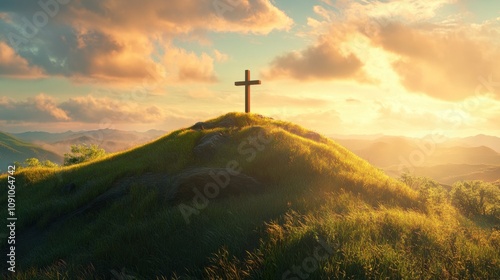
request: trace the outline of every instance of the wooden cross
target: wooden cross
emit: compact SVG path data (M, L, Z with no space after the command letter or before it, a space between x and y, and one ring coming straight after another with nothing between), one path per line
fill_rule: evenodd
M250 80L250 72L249 70L245 70L245 81L243 81L235 82L235 86L245 86L245 111L246 113L250 113L250 86L253 85L260 85L262 81L258 80Z

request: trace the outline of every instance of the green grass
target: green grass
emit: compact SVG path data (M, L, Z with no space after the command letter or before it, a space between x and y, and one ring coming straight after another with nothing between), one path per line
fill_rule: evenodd
M11 164L15 161L22 162L28 158L38 158L42 160L48 160L59 163L62 163L62 157L54 153L37 146L33 144L22 141L6 133L0 132L0 173L5 173L7 170L7 165Z
M16 174L17 196L18 238L33 232L42 235L28 249L19 244L18 273L12 279L101 279L130 275L143 279L199 278L218 279L281 279L289 270L289 280L299 276L293 273L294 268L309 264L308 270L300 269L310 279L377 279L381 278L400 279L492 279L500 277L500 233L491 229L489 224L480 227L462 215L446 201L438 204L420 199L419 193L401 182L394 180L333 141L323 137L311 141L310 132L296 125L249 114L231 113L210 121L214 123L230 119L235 121L237 127L198 131L187 129L179 130L148 144L89 163L57 169L26 169ZM164 186L154 186L147 182L136 181L125 195L94 211L64 220L66 214L86 205L100 195L111 190L120 179L152 172L174 176L184 170L200 166L223 167L231 160L238 162L244 174L251 176L266 185L263 192L210 199L208 206L186 223L176 202L165 200L162 194ZM192 151L198 140L205 135L215 131L230 135L230 141L218 149L212 159L197 159ZM271 141L261 150L255 149L255 158L249 153L241 153L241 147L248 148L248 138L260 134ZM61 188L70 183L76 184L76 191L64 193ZM1 205L6 205L6 190L0 194ZM325 258L315 259L317 249ZM0 185L7 185L5 177L0 177ZM0 209L0 217L6 217L6 209Z

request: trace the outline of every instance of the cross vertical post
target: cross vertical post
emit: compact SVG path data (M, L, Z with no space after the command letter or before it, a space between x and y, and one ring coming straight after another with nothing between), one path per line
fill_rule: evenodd
M250 112L250 86L251 85L247 84L245 86L245 112L248 113ZM245 82L251 81L250 80L250 72L249 70L245 70Z
M258 85L262 84L260 80L250 80L250 70L245 70L245 81L243 81L235 82L235 86L245 86L245 111L246 113L250 113L250 99L251 95L250 88L251 85Z

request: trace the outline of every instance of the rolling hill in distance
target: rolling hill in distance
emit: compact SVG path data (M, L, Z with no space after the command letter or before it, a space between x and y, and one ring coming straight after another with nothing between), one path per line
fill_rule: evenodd
M451 185L460 181L464 181L479 180L492 183L498 181L500 177L500 166L496 166L480 164L479 165L461 164L446 164L444 165L439 165L415 167L413 175L414 174L418 176L423 176L431 178L443 184ZM387 168L386 172L395 176L399 174L398 170L395 168Z
M498 279L500 275L500 234L489 220L478 220L462 215L444 196L428 197L403 182L390 177L337 142L296 125L252 114L230 113L223 116L172 132L150 143L86 163L54 169L46 168L23 169L16 173L17 199L17 279L68 279L75 275L83 279L220 279L384 279ZM6 191L0 194L1 203L7 203ZM0 176L0 184L7 185L7 176ZM0 208L0 215L5 217L8 209ZM2 244L6 244L6 237L2 236Z
M60 133L34 132L15 133L14 136L25 141L30 142L62 155L70 151L70 146L77 144L95 144L106 150L108 152L118 152L140 145L144 144L165 134L165 131L155 130L150 130L145 132L125 131L110 129L99 129L101 130L83 131L76 132L70 131Z
M482 134L478 135L464 138L455 138L448 141L447 145L461 146L471 146L469 147L485 146L490 148L494 150L498 153L500 153L500 138L493 136L486 135Z
M404 170L419 176L426 176L445 184L452 184L460 180L481 180L492 182L500 179L500 154L498 150L500 146L500 138L492 136L479 135L474 137L460 138L451 138L439 143L432 142L429 138L418 139L394 136L385 136L369 138L364 137L358 138L347 138L335 137L337 141L375 166L381 168L393 177L399 177Z
M56 163L61 164L63 160L62 156L51 151L42 148L38 146L21 140L17 138L12 135L6 133L0 132L0 173L7 171L7 166L12 164L17 161L22 162L28 158L37 158L41 160L49 160Z

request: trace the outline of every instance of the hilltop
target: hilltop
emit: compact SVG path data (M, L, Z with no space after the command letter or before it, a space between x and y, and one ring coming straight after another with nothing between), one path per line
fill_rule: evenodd
M200 278L211 279L311 279L426 278L495 278L500 276L500 233L463 216L447 202L424 198L421 193L390 177L332 140L296 125L252 114L231 113L226 115L173 132L150 143L88 163L57 169L38 168L22 170L16 174L17 196L17 257L19 273L16 279L76 279L101 279L133 276L141 279ZM6 192L1 192L0 201L6 203ZM0 215L5 218L7 209L0 209ZM0 178L0 184L7 185L5 176Z
M5 172L7 168L6 167L16 161L21 162L28 158L37 158L41 160L49 160L56 163L61 164L63 160L62 156L57 155L57 154L32 144L23 141L9 134L4 133L0 131L0 172Z

